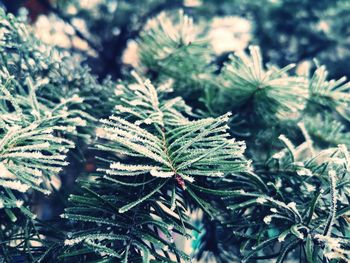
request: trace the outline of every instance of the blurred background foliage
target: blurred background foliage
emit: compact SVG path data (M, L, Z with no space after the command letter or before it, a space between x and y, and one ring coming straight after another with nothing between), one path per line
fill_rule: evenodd
M216 39L221 36L221 41L214 42L214 50L223 55L221 59L225 60L225 51L230 51L235 46L246 47L248 43L260 45L264 60L276 65L281 66L291 63L298 63L300 70L308 65L311 59L316 58L329 69L330 78L335 78L350 74L349 59L349 47L350 41L348 24L350 9L350 2L346 0L258 0L153 0L139 1L131 0L127 1L109 0L20 0L16 1L8 0L1 0L2 4L9 11L19 15L22 6L28 9L30 21L37 27L40 38L76 52L88 54L86 62L101 79L110 74L113 78L120 78L128 64L133 63L131 56L125 57L125 50L132 50L134 46L133 42L137 37L148 19L155 16L162 11L182 8L205 26L213 28ZM232 17L229 21L225 18ZM229 49L225 50L224 44Z

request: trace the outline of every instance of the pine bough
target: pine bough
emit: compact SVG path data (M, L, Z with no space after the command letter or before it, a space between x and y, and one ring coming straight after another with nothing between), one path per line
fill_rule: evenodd
M85 223L85 228L65 241L65 245L76 245L80 243L104 257L108 256L118 258L124 262L133 262L142 258L147 263L150 257L160 260L191 259L176 247L173 240L174 234L187 236L189 230L194 227L189 224L188 210L195 206L200 207L214 219L220 212L202 197L202 192L217 191L219 182L249 168L249 162L243 158L244 144L231 138L227 131L229 114L216 118L210 118L199 120L188 120L184 115L188 109L180 98L165 99L167 90L157 89L148 81L143 82L137 75L138 83L118 86L119 92L129 100L122 99L116 108L118 115L100 121L104 126L98 130L97 136L103 140L94 147L109 154L102 159L94 179L84 183L84 194L70 196L72 206L66 209L65 217L72 220Z
M62 53L55 48L44 46L16 19L1 12L0 35L0 173L1 259L11 262L17 255L24 255L28 261L60 260L64 262L78 261L113 262L176 262L189 261L194 257L208 259L213 255L218 262L254 262L262 259L282 262L287 259L297 259L301 262L345 262L349 260L349 174L349 135L348 130L349 84L343 79L327 81L326 69L319 65L311 78L293 74L293 64L282 69L264 65L258 47L250 47L250 54L233 54L220 71L214 74L215 64L210 45L203 38L205 31L193 24L192 20L181 12L176 16L159 15L149 23L138 39L140 63L143 74L151 78L153 83L133 72L133 80L116 84L107 80L101 86L85 67L60 61ZM69 196L69 204L62 215L60 234L66 237L47 244L51 237L42 235L34 211L28 205L34 192L48 193L53 190L53 179L67 163L64 156L74 147L77 136L83 137L96 153L96 171L79 177L79 191ZM193 251L184 251L174 240L182 237L190 239L197 235ZM202 210L198 218L201 224L195 223L192 216ZM199 107L193 112L184 99ZM252 162L244 157L245 146ZM238 141L230 137L232 133L237 135ZM87 124L86 129L75 128ZM95 118L102 118L97 125ZM194 104L193 97L200 98Z

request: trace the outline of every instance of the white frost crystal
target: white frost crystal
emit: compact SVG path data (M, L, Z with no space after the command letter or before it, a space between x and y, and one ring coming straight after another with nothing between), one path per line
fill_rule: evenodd
M0 162L0 178L8 179L12 179L16 178L14 174L9 171L6 167L3 162Z
M174 175L174 172L170 171L172 172L158 171L154 169L153 168L150 172L151 175L157 177L161 177L165 178L170 177Z
M258 197L256 201L256 202L260 204L264 204L267 200L263 197Z
M16 207L21 207L23 205L23 201L21 200L17 200L15 203Z
M304 168L300 168L297 170L297 174L301 176L311 176L313 175L310 169Z
M17 180L13 181L7 180L1 180L0 178L0 185L3 187L9 188L15 190L16 190L23 193L27 191L27 190L31 187L25 184L24 184Z
M316 191L316 186L313 185L308 183L305 183L306 190L309 192L313 192Z
M277 213L279 211L275 208L271 208L270 211L274 213Z
M283 242L285 239L287 235L283 233L278 237L278 241L281 242Z
M294 210L297 210L296 203L295 202L291 202L287 204L287 206Z
M270 215L266 216L265 216L263 220L265 223L266 224L270 224L272 220L272 216Z

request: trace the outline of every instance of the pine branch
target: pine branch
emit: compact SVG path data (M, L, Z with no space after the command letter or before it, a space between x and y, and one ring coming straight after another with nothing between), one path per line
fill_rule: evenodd
M35 195L40 192L47 195L57 190L57 181L60 182L59 175L62 169L69 164L66 158L68 152L75 147L75 141L78 136L88 139L87 131L79 132L89 122L93 122L94 118L83 110L89 107L79 95L77 85L87 73L86 69L80 67L75 70L82 72L81 76L72 78L67 70L75 65L61 62L64 56L54 48L43 45L22 22L11 15L7 15L0 9L0 22L2 34L0 49L0 122L0 217L5 227L2 241L8 248L5 257L13 261L20 255L32 262L41 255L45 255L45 249L51 250L47 245L51 245L37 218L38 212L33 204ZM94 78L90 76L84 79L86 86L93 84ZM71 77L72 82L67 81Z
M35 87L39 102L53 108L61 101L61 108L57 108L58 111L70 105L69 110L75 113L76 117L81 117L90 122L94 121L93 116L99 118L109 114L113 104L115 95L111 91L111 87L116 84L107 79L101 85L91 73L89 68L82 66L79 58L68 53L60 52L57 48L44 44L34 36L30 28L26 27L23 22L10 15L6 15L2 9L0 12L0 24L2 28L3 36L0 43L0 61L2 66L8 71L10 75L16 76L15 80L17 83L15 88L20 95L26 95L23 89L27 89L31 82ZM105 100L104 104L99 106L96 110L100 100ZM75 99L75 104L71 102ZM83 104L81 100L85 100Z
M137 75L138 83L127 86L120 85L118 92L122 98L116 108L118 116L112 116L108 119L102 120L103 128L99 130L97 136L107 143L98 143L95 147L103 151L107 151L112 154L106 162L102 162L97 171L101 173L95 180L87 184L94 189L97 199L108 203L108 211L103 211L106 220L112 213L118 220L108 226L113 229L112 233L123 236L122 240L129 240L126 247L120 242L109 240L99 233L95 236L75 236L67 240L68 246L81 242L87 246L91 246L89 240L98 238L99 242L93 249L99 253L107 247L113 247L115 252L119 251L124 259L128 258L144 256L148 254L157 259L168 258L169 254L164 252L164 244L176 258L188 258L171 243L173 233L170 226L176 226L174 232L185 236L190 226L190 220L187 215L189 204L193 204L202 209L213 217L217 217L215 208L211 206L210 200L202 199L202 193L195 186L204 186L210 189L216 189L216 183L234 173L238 173L246 170L249 163L242 157L243 149L242 144L229 138L226 125L229 115L213 118L190 121L183 114L187 107L179 98L167 99L163 90L158 90L148 81L143 82ZM92 215L102 208L90 200L83 201L88 195L83 195L72 200L74 204L65 214L68 219L74 216L74 220L85 221L88 214ZM142 227L126 218L137 218L148 217L152 215L153 220ZM161 233L168 237L168 241L162 238L158 231L153 230L152 224L156 224ZM113 226L117 222L123 222L125 229L118 229ZM87 233L95 228L91 225L83 229ZM142 250L138 244L144 244L146 251ZM147 245L150 240L155 248L151 248ZM110 192L120 194L111 196Z
M348 91L350 87L350 82L346 82L346 77L343 77L338 80L333 80L327 81L327 77L328 73L324 65L317 68L309 82L310 104L308 109L310 112L315 111L318 109L314 104L321 105L339 113L343 117L347 120L349 120L347 109L349 102L350 97L349 96Z
M236 196L232 195L226 201L234 211L230 219L235 223L227 227L239 233L238 237L245 239L245 234L255 233L260 237L264 237L257 245L255 241L247 245L242 253L246 260L269 248L278 253L280 261L286 257L293 247L300 243L308 252L308 258L312 257L312 251L319 245L320 239L328 248L329 253L317 251L329 258L345 258L349 254L343 250L347 246L341 242L335 245L333 238L326 239L326 235L331 236L338 231L331 227L339 224L341 218L336 209L338 205L342 207L348 206L348 198L339 198L338 191L346 191L349 181L346 174L348 170L347 150L345 146L341 146L321 151L309 157L305 157L306 142L297 147L288 145L284 147L292 147L294 151L284 150L273 156L267 163L269 168L265 171L257 171L263 181L269 181L268 185L271 187L271 191L264 194L260 193L260 189L246 191ZM277 243L281 243L284 248L280 252L275 251ZM238 215L245 214L245 219L242 223ZM273 236L268 235L272 228L275 232ZM270 174L275 168L280 172ZM260 224L263 220L265 225Z
M250 49L250 57L243 53L236 54L236 56L230 56L230 61L226 64L221 73L222 81L223 86L221 92L228 95L222 96L229 99L230 106L235 110L247 108L252 115L257 117L252 120L262 120L266 122L275 121L282 121L288 119L294 119L298 118L300 112L304 109L307 96L306 81L303 77L288 76L287 72L291 70L295 65L291 64L281 69L274 67L264 68L259 48L253 45Z
M141 63L145 71L152 79L160 81L171 79L174 81L174 89L180 94L184 92L189 93L199 90L203 90L205 87L215 85L213 78L213 74L215 67L211 62L213 61L212 54L213 53L208 40L202 37L203 33L203 29L193 23L193 19L184 14L182 10L176 16L172 16L164 11L154 18L149 20L141 33L138 41L139 55Z

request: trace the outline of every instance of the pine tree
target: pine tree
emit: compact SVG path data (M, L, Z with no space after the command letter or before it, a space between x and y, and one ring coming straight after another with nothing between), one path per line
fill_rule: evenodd
M84 53L44 44L26 24L25 18L0 13L0 257L3 262L189 262L193 260L223 262L284 262L289 259L298 262L347 262L350 258L349 230L350 216L349 191L350 179L349 128L349 84L346 79L328 80L328 71L316 61L312 74L300 72L294 64L278 66L264 63L265 51L256 46L222 57L215 53L210 38L210 24L199 15L195 22L187 13L212 13L203 7L163 12L161 6L167 2L147 1L151 10L133 9L140 16L129 30L124 26L119 39L124 48L129 38L135 38L135 70L128 72L127 67L119 67L115 76L124 78L113 81L101 74L98 80L84 64ZM42 218L34 201L51 192L60 198L65 211L51 222ZM107 52L98 49L104 44L102 38L89 39L87 34L73 27L76 35L85 40L100 57ZM68 185L59 186L60 176L72 176L67 169L70 161L80 168L73 171L77 180L72 188ZM60 13L70 6L76 7L82 3L67 1L51 9L70 24L70 17ZM117 7L103 1L98 7L106 11L106 21ZM94 156L93 169L81 169L88 152ZM123 48L106 64L117 66ZM128 3L121 1L126 16L133 10ZM259 4L248 2L246 8L254 11ZM327 4L314 9L333 11ZM172 8L184 5L181 1L174 1ZM178 240L187 240L189 247L183 247ZM346 6L337 1L340 10L346 10ZM76 10L77 14L84 16L84 10ZM280 4L271 3L275 11ZM208 6L221 6L208 1Z

